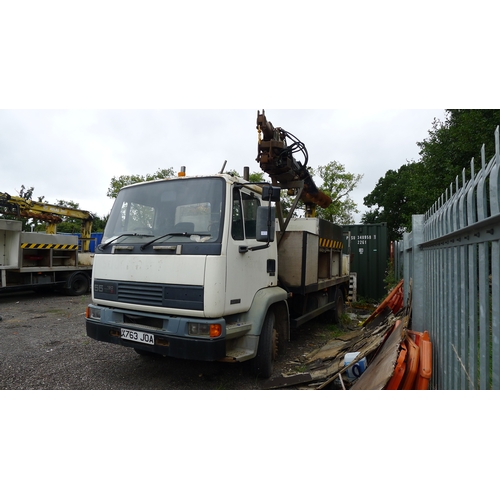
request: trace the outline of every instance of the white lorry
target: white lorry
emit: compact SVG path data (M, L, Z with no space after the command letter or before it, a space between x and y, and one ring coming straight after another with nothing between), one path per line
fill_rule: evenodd
M333 322L342 314L349 286L349 257L342 254L343 238L341 227L315 217L283 219L280 204L280 189L298 188L296 200L304 198L305 185L310 196L315 196L309 179L305 180L303 170L299 168L300 173L287 180L277 178L280 174L271 173L274 184L248 182L248 168L243 178L225 174L202 177L180 177L126 186L120 191L110 214L101 245L96 248L92 279L92 303L87 307L86 322L87 335L94 339L133 348L141 355L161 355L185 359L238 362L248 361L254 374L266 378L271 376L280 345L289 340L290 328L328 311ZM261 165L275 148L275 144L260 140L259 144ZM281 149L286 145L282 136Z

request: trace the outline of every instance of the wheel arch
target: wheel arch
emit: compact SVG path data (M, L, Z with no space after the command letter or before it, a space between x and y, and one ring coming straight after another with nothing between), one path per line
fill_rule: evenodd
M260 289L256 294L249 310L246 314L246 320L252 323L252 327L248 334L255 336L259 336L268 310L272 307L275 314L276 324L276 328L281 339L286 340L290 340L290 325L288 303L287 304L288 293L284 290L278 287Z

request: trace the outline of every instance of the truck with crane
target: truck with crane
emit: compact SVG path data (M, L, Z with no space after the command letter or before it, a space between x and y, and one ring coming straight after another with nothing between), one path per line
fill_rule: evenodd
M91 279L93 255L90 251L92 224L93 217L89 211L50 204L0 192L0 266L0 292L12 292L45 288L58 288L70 295L82 295L88 293ZM81 241L80 246L78 236L57 234L57 224L63 221L64 216L82 220ZM31 219L42 220L47 224L45 233L22 231L22 223L20 219Z
M101 244L96 248L92 280L92 303L86 308L86 335L96 340L133 348L138 354L210 361L247 362L254 375L269 379L280 348L290 339L290 329L322 314L331 322L340 321L349 288L349 255L343 255L343 232L341 227L315 216L316 206L327 207L331 202L331 198L317 188L307 168L307 151L304 144L283 129L274 127L262 111L257 113L258 155L256 160L272 182L251 182L247 166L242 177L222 173L201 177L189 177L182 170L176 178L146 182L124 187L119 193L111 211ZM287 215L282 208L280 192L285 189L295 197ZM300 199L304 203L305 217L292 217ZM303 165L292 156L300 150L306 159Z

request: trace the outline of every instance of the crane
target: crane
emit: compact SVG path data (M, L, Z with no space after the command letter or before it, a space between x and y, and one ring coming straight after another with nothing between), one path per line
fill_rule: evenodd
M258 145L258 154L256 161L260 163L260 168L271 177L273 184L288 189L299 189L296 203L300 198L306 206L306 216L315 216L315 205L325 209L332 203L332 199L317 188L307 168L308 154L304 144L290 133L279 127L275 127L267 120L264 109L261 113L257 111L257 129L259 134ZM295 152L301 152L304 156L304 164L292 157ZM287 146L287 139L292 140L291 144Z
M21 197L15 196L0 192L0 206L5 207L4 214L14 216L20 218L31 218L43 221L47 223L46 234L56 234L56 227L58 223L62 222L62 217L70 217L82 220L81 236L83 252L89 252L90 246L93 217L90 212L84 210L66 207L35 201Z

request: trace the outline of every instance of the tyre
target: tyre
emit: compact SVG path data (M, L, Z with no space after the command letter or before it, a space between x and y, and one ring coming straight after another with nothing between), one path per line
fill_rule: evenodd
M72 274L68 279L67 284L65 291L67 295L77 296L86 294L89 290L89 277L85 274L80 272Z
M334 324L340 324L345 310L345 303L343 293L339 287L335 292L334 298L333 303L334 301L334 306L332 310L332 319Z
M276 360L278 353L278 333L275 327L275 313L270 309L266 314L259 339L258 349L256 357L249 361L252 374L255 376L262 378L270 378L273 372L274 362Z

